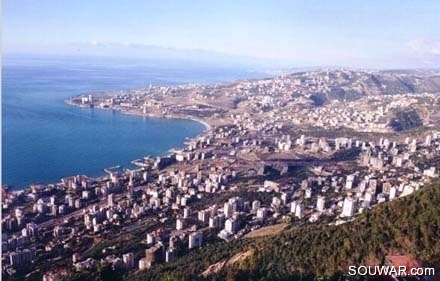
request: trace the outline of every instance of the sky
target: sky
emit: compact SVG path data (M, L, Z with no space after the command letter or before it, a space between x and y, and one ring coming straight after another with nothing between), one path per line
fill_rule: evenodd
M129 0L125 1L101 0L88 1L84 0L2 0L2 48L4 54L85 54L119 56L158 56L201 55L221 58L232 57L257 58L294 67L315 66L336 66L382 68L438 67L440 63L440 1L417 0L381 0L359 1L293 0L287 1L239 0L209 1Z

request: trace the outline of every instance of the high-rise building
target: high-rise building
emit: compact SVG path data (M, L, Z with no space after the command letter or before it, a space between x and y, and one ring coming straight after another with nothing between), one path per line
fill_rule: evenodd
M283 205L286 205L288 201L290 196L288 196L290 195L284 192L282 192L281 195L281 201Z
M224 214L226 218L228 218L232 216L233 212L233 208L232 204L231 204L228 202L227 201L224 205Z
M9 254L10 262L11 265L14 266L31 263L35 256L35 251L31 249L25 249L21 251L12 252Z
M317 210L321 212L324 211L325 207L325 197L323 196L318 196L317 201Z
M304 217L303 216L303 208L302 204L296 204L295 215L295 217L300 218Z
M393 187L390 188L389 199L392 200L396 197L397 189L397 188L393 186Z
M312 196L312 189L311 188L307 188L305 191L305 198L311 198Z
M351 217L354 215L356 204L356 200L355 198L347 197L344 200L342 214L343 217Z
M186 219L190 217L191 211L189 207L185 207L183 211L183 218Z
M212 228L217 228L218 226L218 222L217 217L209 217L209 227Z
M290 204L290 212L294 214L296 211L296 205L297 205L296 201L292 201Z
M180 218L179 217L176 221L176 230L180 230L184 228L184 220Z
M147 244L149 244L150 245L155 243L155 237L154 233L148 233L147 236Z
M114 203L114 194L112 193L110 194L108 194L108 205L109 207L113 207Z
M129 269L134 268L134 254L132 253L128 253L123 255L123 262L126 268Z
M259 208L257 211L256 216L257 214L257 218L265 220L264 219L266 218L267 212L266 208Z
M198 220L204 223L206 223L208 221L209 217L209 212L205 210L202 210L198 212Z
M354 179L354 175L348 175L346 178L346 183L345 187L346 189L350 189L353 188Z
M176 250L173 248L168 248L165 253L165 262L173 262L171 261L175 260L176 256Z
M189 241L188 248L191 249L197 247L201 247L203 242L203 236L202 232L198 231L196 232L194 232L189 235Z
M376 194L377 184L377 179L370 179L368 183L368 190L370 190L372 194Z
M236 232L237 228L237 221L235 219L231 218L230 218L225 221L225 229L228 233L232 234Z

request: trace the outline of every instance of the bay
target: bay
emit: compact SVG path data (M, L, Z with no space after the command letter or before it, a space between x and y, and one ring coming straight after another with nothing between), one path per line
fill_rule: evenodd
M12 56L3 57L2 68L2 184L7 184L13 189L21 189L32 183L56 183L63 177L78 174L93 176L103 175L103 168L119 165L127 168L132 160L148 155L155 156L165 155L170 148L182 147L186 138L196 136L206 129L202 124L189 120L150 118L126 115L111 111L76 107L68 105L64 102L66 98L80 94L104 91L124 90L148 86L185 84L190 83L215 83L262 76L262 74L248 71L240 67L202 65L181 61L164 61L84 57L56 57Z

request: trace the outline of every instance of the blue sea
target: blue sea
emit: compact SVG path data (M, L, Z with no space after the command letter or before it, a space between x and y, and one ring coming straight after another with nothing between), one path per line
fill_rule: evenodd
M149 155L153 156L166 155L169 149L182 146L186 138L194 137L205 130L204 126L196 122L188 120L151 118L125 115L111 111L70 106L64 102L67 97L85 93L132 89L139 87L193 83L214 83L230 81L238 79L261 77L263 74L248 71L244 68L193 64L184 61L144 60L83 57L18 56L3 56L2 67L2 183L14 189L21 189L33 183L57 183L62 177L80 174L99 176L104 174L103 169L112 166L130 167L130 161Z

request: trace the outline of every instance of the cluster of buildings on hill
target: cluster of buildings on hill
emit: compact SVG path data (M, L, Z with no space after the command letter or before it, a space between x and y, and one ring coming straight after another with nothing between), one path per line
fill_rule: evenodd
M346 71L335 71L307 72L267 79L239 81L233 84L217 85L189 85L170 87L153 87L125 92L111 93L94 97L90 95L82 96L72 99L70 103L101 108L108 108L141 115L170 116L195 118L217 124L239 124L250 130L258 129L264 123L270 120L285 125L292 124L300 128L330 129L345 128L365 132L387 132L391 129L390 122L395 116L395 112L403 109L421 107L434 114L424 114L424 124L432 122L427 116L435 116L435 106L440 100L439 95L433 93L429 90L437 90L425 86L419 79L411 93L404 89L409 84L402 84L398 75L379 74L385 79L378 80L375 73Z
M157 170L156 176L141 170L110 174L107 178L93 179L82 176L67 178L57 185L35 186L20 195L12 194L6 198L6 202L15 207L13 215L7 215L2 219L3 228L14 235L2 234L3 257L5 269L31 264L40 255L71 247L73 241L80 241L87 236L102 236L117 228L120 233L131 232L148 224L151 218L160 221L156 229L147 233L144 238L146 248L144 257L137 259L132 251L119 255L111 254L103 258L102 262L130 270L135 268L144 269L161 262L170 262L191 249L201 247L206 241L210 231L216 231L216 236L224 240L237 239L258 228L281 220L307 222L318 222L322 220L337 224L350 220L358 213L377 204L410 194L438 177L438 163L429 161L440 156L440 138L438 133L429 134L422 141L408 138L400 142L381 138L377 141L362 141L350 138L318 139L301 136L296 139L286 136L273 140L276 152L299 149L327 153L333 151L359 149L360 153L350 170L344 170L343 166L335 165L314 166L309 170L312 174L301 180L288 183L267 180L255 192L271 194L266 201L233 196L225 201L206 205L202 208L192 208L192 204L216 194L234 190L237 186L230 183L244 173L229 167L223 170L206 163L213 160L213 156L204 160L194 156L198 148L205 149L223 139L223 135L218 133L210 141L205 137L189 143L188 148L174 154L176 168ZM96 259L75 252L72 256L72 264L76 270L93 268L99 263ZM24 197L34 202L26 208L16 203ZM177 155L187 155L178 160ZM59 196L61 190L65 195Z
M13 276L15 269L28 272L38 269L38 264L64 261L64 267L52 270L44 276L45 280L54 280L71 270L81 271L95 269L100 263L131 270L148 268L162 262L170 262L208 243L223 240L239 239L256 229L282 221L296 224L313 223L339 224L355 219L356 215L376 205L414 192L439 177L440 164L440 133L432 131L421 138L396 139L371 136L363 138L347 136L342 137L324 136L331 131L318 130L342 127L363 131L379 131L387 129L385 125L392 110L426 101L438 102L438 96L423 93L365 97L344 103L331 100L321 107L314 107L310 96L317 92L327 95L337 95L335 87L341 82L352 79L362 88L362 75L342 71L335 74L325 73L295 75L255 81L242 81L229 85L190 85L174 87L157 87L100 96L89 95L70 101L82 105L116 109L131 113L196 117L213 123L213 127L202 135L187 142L185 148L174 150L169 156L139 159L133 162L140 169L120 171L108 169L108 176L97 178L78 176L64 178L59 183L47 185L33 185L21 192L7 192L4 188L2 199L2 270ZM312 133L296 133L291 128L312 127ZM99 241L111 243L101 250ZM120 242L114 242L114 237L125 237Z

